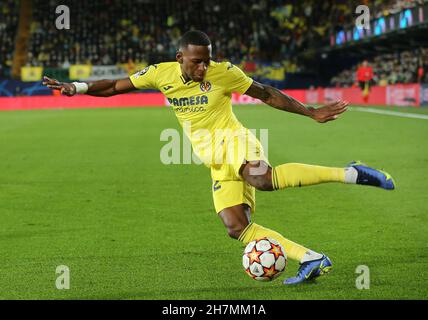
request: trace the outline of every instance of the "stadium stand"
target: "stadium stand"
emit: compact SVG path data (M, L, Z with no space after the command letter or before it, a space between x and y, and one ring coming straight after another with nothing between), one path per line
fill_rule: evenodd
M15 44L15 40L19 19L19 13L18 15L19 7L18 2L14 0L2 0L0 3L0 78L8 78L10 75L10 70L12 66L14 48Z
M416 48L416 49L393 53L389 53L376 56L373 59L369 60L369 64L374 68L374 83L383 86L390 84L405 83L428 82L428 74L424 71L428 69L428 48ZM338 87L348 87L357 86L356 81L356 72L358 65L355 65L351 68L343 71L331 79L331 85Z
M295 54L310 46L315 47L325 44L328 31L337 24L341 24L353 15L351 1L347 1L341 4L336 1L283 1L249 0L244 7L240 1L234 0L214 4L209 2L188 0L178 1L149 1L145 0L133 1L53 1L35 0L33 21L31 31L31 51L28 58L31 65L58 67L68 62L73 63L88 61L93 64L126 63L130 58L136 61L142 60L150 62L174 58L177 41L183 31L192 28L203 29L214 41L215 55L217 59L226 58L236 62L248 56L261 61L280 61L285 58L292 59ZM70 7L73 28L65 33L55 28L55 6L62 4ZM385 6L385 1L375 1L372 6L378 11ZM98 12L94 18L93 12Z

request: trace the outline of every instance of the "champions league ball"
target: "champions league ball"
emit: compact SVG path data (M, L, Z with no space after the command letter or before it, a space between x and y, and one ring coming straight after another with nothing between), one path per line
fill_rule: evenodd
M271 238L262 238L249 242L244 250L243 259L243 266L247 274L253 279L261 281L270 281L278 277L286 269L287 261L285 250L279 242Z

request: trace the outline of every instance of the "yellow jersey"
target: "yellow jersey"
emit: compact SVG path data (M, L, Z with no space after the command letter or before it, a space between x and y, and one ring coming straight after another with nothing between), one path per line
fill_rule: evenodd
M224 141L215 141L216 130L231 130L236 131L244 129L243 125L239 122L232 111L231 97L233 92L244 94L254 81L245 75L243 71L229 62L223 62L219 63L211 61L209 65L203 82L186 81L182 74L179 62L168 62L151 65L131 76L130 80L136 89L156 89L162 92L166 97L188 137L197 156L209 167L212 162L212 152L215 152ZM212 139L207 139L208 135ZM208 147L211 151L207 152Z

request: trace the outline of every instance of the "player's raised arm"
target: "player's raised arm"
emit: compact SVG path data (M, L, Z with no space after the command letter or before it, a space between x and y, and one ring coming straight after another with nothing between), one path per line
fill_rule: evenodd
M316 121L322 123L337 119L338 115L346 111L347 110L348 102L344 101L335 101L319 108L309 107L288 95L273 87L253 81L252 85L248 89L245 94L258 99L275 108L285 111L304 115L310 117Z
M69 96L73 96L77 93L82 93L93 96L103 97L107 97L119 94L127 93L136 89L129 78L117 80L101 80L87 83L83 82L76 82L70 83L64 82L60 82L57 80L44 76L43 85L54 90L60 90L62 94Z

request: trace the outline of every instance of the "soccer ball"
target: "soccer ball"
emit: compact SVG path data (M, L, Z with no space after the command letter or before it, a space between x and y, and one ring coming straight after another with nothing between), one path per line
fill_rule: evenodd
M253 279L263 281L270 281L278 277L285 269L287 264L287 260L285 251L281 244L273 238L266 238L257 239L248 243L244 251L243 258L243 266L247 274Z

